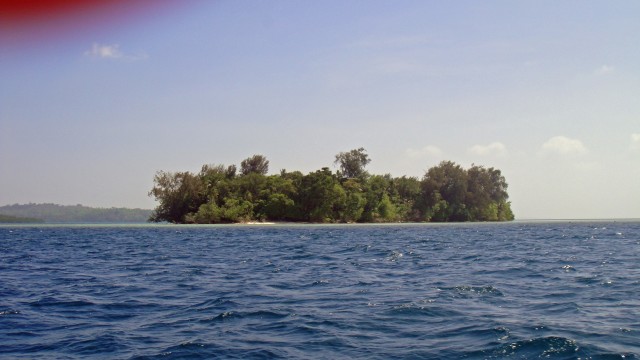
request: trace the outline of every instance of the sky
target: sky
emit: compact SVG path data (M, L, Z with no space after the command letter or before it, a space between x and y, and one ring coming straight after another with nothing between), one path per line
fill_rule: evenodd
M500 169L505 178L516 219L640 218L640 5L639 1L378 1L374 0L306 1L191 1L141 2L137 8L125 5L75 11L66 16L18 18L0 31L0 205L31 202L108 207L154 208L157 202L148 196L156 171L199 171L203 164L237 164L253 154L263 154L270 162L270 173L299 170L305 173L332 165L336 153L364 146L370 157L369 173L422 177L427 169L449 159L467 168L473 164Z

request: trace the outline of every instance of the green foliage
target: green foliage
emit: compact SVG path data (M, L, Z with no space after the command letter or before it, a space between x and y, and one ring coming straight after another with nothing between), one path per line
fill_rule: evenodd
M336 162L342 167L336 174L326 167L305 175L299 171L289 172L281 170L279 175L267 176L268 160L259 154L242 161L240 175L236 175L236 166L205 165L197 175L186 172L158 172L154 179L154 186L150 193L160 202L150 220L181 223L222 223L251 221L336 222L384 222L427 221L441 222L452 221L508 221L514 218L508 198L506 181L499 170L474 165L467 170L452 162L445 161L427 171L422 180L406 176L395 178L390 175L369 175L363 169L370 161L363 148L336 155Z
M365 149L361 147L361 148L348 151L349 152L341 152L335 156L334 164L339 165L341 174L343 177L350 178L359 178L363 177L367 174L364 169L371 161L368 156Z
M262 155L254 155L246 159L241 162L241 175L247 175L253 173L264 175L268 172L269 161Z
M192 174L188 172L181 172L173 173L160 171L156 173L154 180L155 185L149 193L150 196L154 196L157 200L161 200L160 204L150 218L151 221L166 221L174 223L182 223L186 222L185 215L192 212L198 212L200 205L207 201L205 183L201 177Z
M397 214L396 207L391 201L387 193L384 193L378 205L378 210L377 208L378 216L378 220L384 222L391 222L397 220Z
M7 215L0 214L0 223L42 223L45 221L41 219L40 219L24 217L20 217Z
M361 221L368 222L373 222L392 221L386 218L386 216L390 216L388 211L392 211L395 215L395 207L392 209L388 208L389 204L388 203L382 204L383 201L386 202L390 201L388 197L388 193L391 187L391 179L390 175L373 175L366 180L364 188L365 198L366 201L361 219ZM381 213L381 210L385 211L385 215Z
M334 219L339 218L333 211L340 208L340 202L343 198L337 178L327 167L309 174L303 178L300 190L300 206L302 210L303 220L315 222L330 222Z
M362 186L357 180L351 179L347 179L342 185L344 192L344 198L342 206L340 220L346 223L350 223L358 221L361 217L363 213L366 200L362 192Z
M402 176L402 177L393 179L391 191L393 196L393 201L397 209L398 217L404 221L424 221L423 215L419 208L421 191L421 186L420 182L417 178Z
M250 201L239 199L231 198L227 198L222 209L222 214L221 218L226 222L239 222L248 221L253 218L253 205Z
M293 212L294 206L294 201L284 194L280 193L274 193L269 195L268 199L264 203L261 214L267 219L276 220L285 220Z
M195 214L191 213L187 214L185 218L185 223L211 224L216 223L220 223L222 219L223 215L223 210L217 206L215 202L208 202L200 206L198 210Z
M449 161L443 161L438 166L430 168L425 175L422 182L423 193L428 196L433 194L437 191L444 200L452 204L463 204L465 200L467 191L467 172L461 166ZM436 198L431 197L432 202Z
M497 221L511 221L515 219L515 216L511 209L511 203L507 201L504 201L498 204L498 216Z

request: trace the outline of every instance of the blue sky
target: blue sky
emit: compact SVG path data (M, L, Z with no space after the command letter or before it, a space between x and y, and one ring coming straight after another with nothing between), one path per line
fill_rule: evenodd
M42 41L0 46L0 204L35 202L153 208L156 203L147 196L155 171L198 171L202 164L236 164L257 152L268 157L272 174L283 168L307 172L331 165L335 153L363 146L371 156L370 173L419 176L442 160L452 160L468 168L472 163L501 168L510 186L509 191L516 218L583 218L640 217L640 21L640 1L456 1L192 1L119 22L116 16L108 23Z

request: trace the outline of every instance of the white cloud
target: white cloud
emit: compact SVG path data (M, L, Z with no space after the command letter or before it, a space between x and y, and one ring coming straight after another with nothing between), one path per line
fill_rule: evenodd
M595 72L598 75L606 75L614 72L615 71L615 67L608 65L602 65L602 66L598 68Z
M572 139L564 136L556 136L551 138L543 144L541 148L543 153L549 154L570 155L582 155L587 153L588 151L581 141L576 139Z
M437 157L438 157L443 155L443 151L439 148L433 145L429 145L424 147L420 149L408 149L405 151L408 157L413 158Z
M631 144L630 146L631 150L638 151L640 151L640 133L633 133L635 134L631 134L630 138L631 140Z
M114 59L121 58L125 55L120 51L118 44L107 45L103 45L96 43L94 43L91 49L85 52L85 55L88 56L102 58L110 58Z
M494 142L487 145L476 145L471 147L468 151L472 154L482 156L506 156L507 152L506 146L500 142Z
M87 50L84 54L89 57L105 59L137 60L146 58L147 56L144 54L132 55L123 53L120 49L120 44L105 44L93 43L91 49Z

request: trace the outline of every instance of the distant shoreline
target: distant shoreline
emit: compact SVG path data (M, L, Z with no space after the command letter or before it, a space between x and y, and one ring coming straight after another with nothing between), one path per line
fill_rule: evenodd
M71 228L96 227L113 228L111 227L132 228L175 228L186 229L191 228L195 229L200 228L234 228L267 227L280 228L295 227L300 228L304 227L323 228L350 227L354 228L363 227L423 227L427 228L442 227L497 226L507 226L530 225L583 223L590 224L640 223L640 218L625 218L623 219L531 219L516 220L509 222L414 222L392 223L320 223L298 222L253 222L218 224L184 224L162 223L147 222L131 223L77 223L0 223L0 228L27 228L31 227L42 228L53 227L62 228L67 227Z
M0 206L0 216L27 219L35 219L47 223L140 223L147 222L153 210L121 208L96 208L80 205L61 205L49 203L39 204L31 203L29 204L17 204Z
M28 217L12 216L10 215L0 214L0 224L20 224L22 223L27 224L31 224L44 223L45 221L41 219L38 218Z

